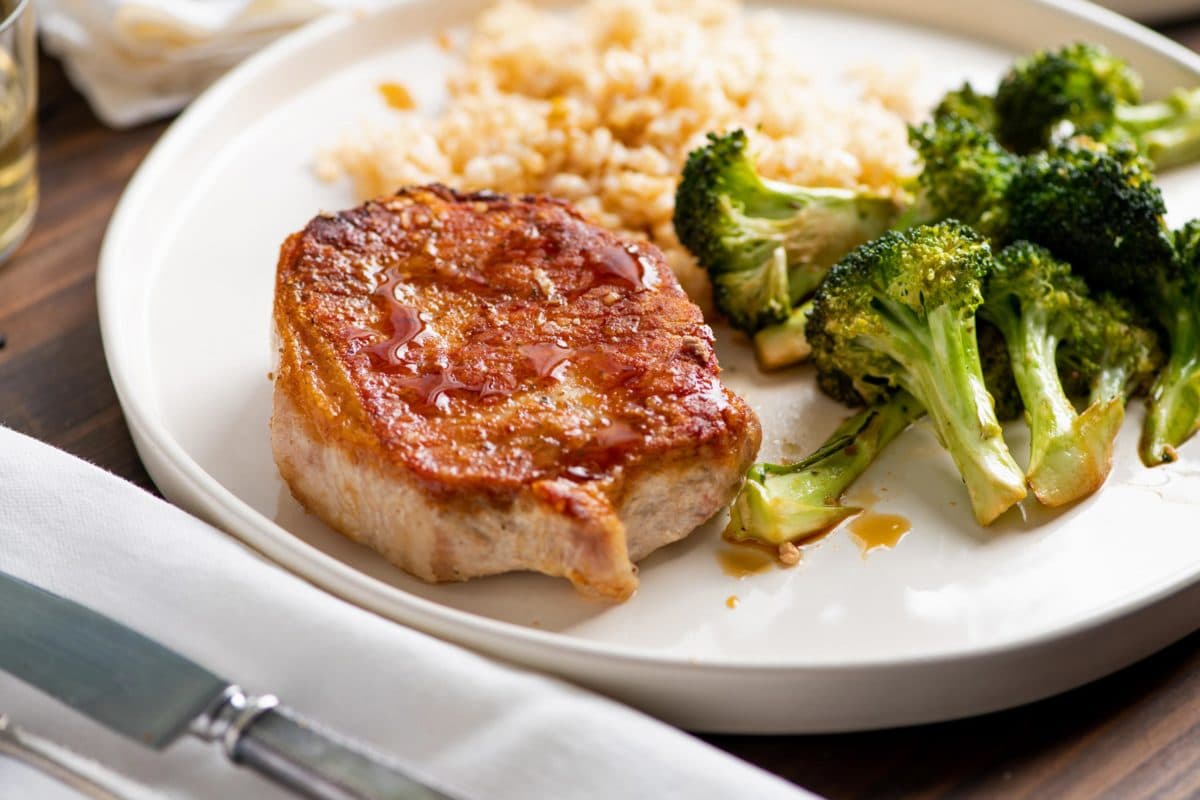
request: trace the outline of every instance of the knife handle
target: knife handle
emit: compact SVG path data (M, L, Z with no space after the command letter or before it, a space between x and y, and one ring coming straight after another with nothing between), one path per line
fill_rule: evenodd
M338 734L319 727L278 705L273 696L248 697L232 686L226 705L208 718L205 730L192 731L208 740L219 738L228 757L235 763L246 767L301 796L318 800L449 800L447 796L407 776L383 756L371 753Z

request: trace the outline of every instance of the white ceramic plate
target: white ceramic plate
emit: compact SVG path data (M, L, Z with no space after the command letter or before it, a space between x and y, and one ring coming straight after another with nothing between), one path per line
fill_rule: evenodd
M639 594L619 607L580 600L566 582L523 573L446 586L425 585L329 531L297 506L277 476L268 445L271 292L278 244L319 210L352 205L348 187L320 183L311 173L312 155L367 116L387 115L374 89L381 80L405 80L425 109L437 107L448 58L434 43L435 33L470 20L479 3L415 2L367 19L334 16L289 37L236 70L201 98L166 134L132 181L112 221L100 262L99 297L107 359L139 453L166 497L225 528L277 562L355 603L449 639L598 688L688 728L744 732L830 731L914 723L984 712L1061 691L1125 665L1200 626L1200 445L1188 446L1179 464L1151 471L1140 468L1134 451L1140 408L1121 435L1116 472L1102 493L1062 513L1048 514L1030 504L984 532L972 521L962 487L925 423L901 437L853 492L876 497L875 510L908 516L914 530L894 548L863 555L843 530L806 552L802 566L736 579L718 565L720 519L643 562ZM994 12L951 0L918 4L873 0L830 10L777 4L798 56L824 72L880 56L923 63L929 97L967 77L988 86L1017 52L1082 37L1107 43L1144 71L1151 93L1200 80L1196 56L1091 5L1024 0ZM816 393L806 369L771 377L758 373L746 348L719 331L727 381L757 408L765 428L764 458L800 455L824 437L844 411ZM1173 173L1164 182L1175 222L1200 212L1200 170Z

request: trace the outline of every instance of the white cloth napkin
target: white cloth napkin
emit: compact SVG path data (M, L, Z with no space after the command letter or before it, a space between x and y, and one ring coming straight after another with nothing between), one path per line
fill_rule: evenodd
M42 443L0 427L0 569L84 604L154 638L254 692L275 694L297 711L386 752L417 775L457 797L474 799L669 798L808 798L812 795L630 708L548 677L509 667L389 621L337 599L261 558L231 537L126 482ZM228 764L216 748L185 738L159 754L146 750L104 729L13 678L0 673L0 710L25 728L127 776L149 796L188 798L281 798L287 795L248 772ZM0 796L41 797L26 771L0 756Z
M102 122L114 127L126 127L178 111L210 83L238 62L284 33L334 8L376 8L385 0L38 0L37 8L44 49L62 60L70 81L83 93Z

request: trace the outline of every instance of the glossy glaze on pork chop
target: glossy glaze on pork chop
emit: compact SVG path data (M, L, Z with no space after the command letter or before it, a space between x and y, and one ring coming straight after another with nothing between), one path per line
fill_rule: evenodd
M271 433L277 462L294 495L331 526L427 581L454 580L523 568L566 577L584 591L624 599L638 584L632 561L686 534L729 501L760 442L759 423L744 402L721 385L710 330L697 307L686 298L656 247L602 230L559 200L458 194L441 186L415 188L336 214L319 216L283 244L277 274L275 321L281 347Z

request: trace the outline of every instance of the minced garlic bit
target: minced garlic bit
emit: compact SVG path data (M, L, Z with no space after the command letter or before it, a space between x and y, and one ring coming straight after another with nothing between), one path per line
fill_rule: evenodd
M699 337L693 336L684 336L681 343L684 353L698 361L706 362L709 354L707 343Z
M784 566L795 566L801 561L801 553L798 547L794 544L790 542L785 542L778 547L778 559Z
M551 300L555 296L556 287L544 270L540 268L535 268L534 273L534 279L536 284L544 297Z

